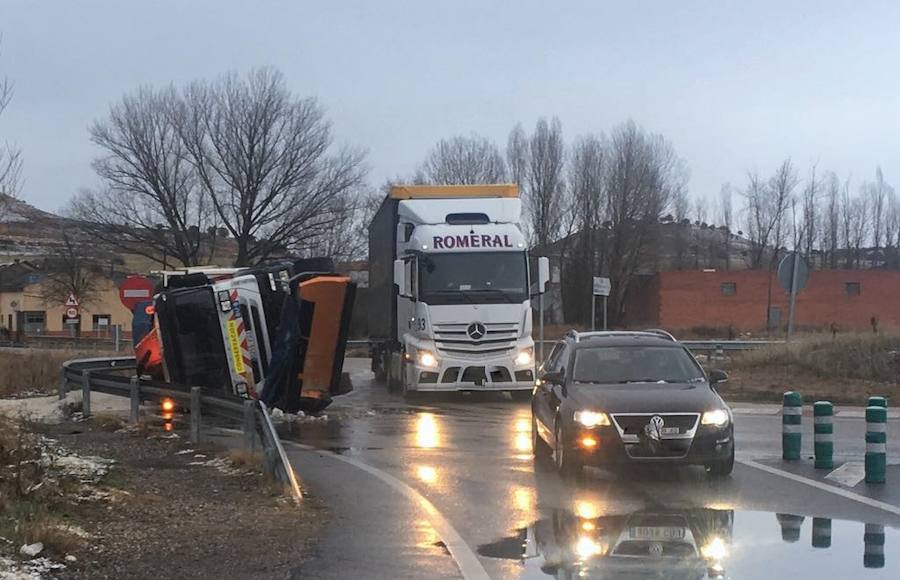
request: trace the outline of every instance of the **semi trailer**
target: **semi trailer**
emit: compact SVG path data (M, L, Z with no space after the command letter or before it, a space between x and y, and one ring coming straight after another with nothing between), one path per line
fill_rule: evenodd
M534 385L535 367L531 298L543 291L550 275L547 258L537 259L536 282L532 287L526 240L520 228L521 206L517 186L509 184L441 186L392 186L369 225L369 280L368 321L372 369L377 378L405 394L423 391L508 391L529 394Z

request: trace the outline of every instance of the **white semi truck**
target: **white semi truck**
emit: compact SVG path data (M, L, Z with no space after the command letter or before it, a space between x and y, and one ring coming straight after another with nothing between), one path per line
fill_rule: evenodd
M515 184L451 186L393 186L369 225L369 296L367 301L372 367L377 377L405 394L416 391L506 391L528 393L534 387L535 360L532 333L532 289L543 291L550 274L546 257L537 260L537 284L531 285L526 240L520 228L521 204Z

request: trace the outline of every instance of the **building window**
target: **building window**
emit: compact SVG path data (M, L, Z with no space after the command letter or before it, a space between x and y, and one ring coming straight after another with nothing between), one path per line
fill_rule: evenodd
M720 290L722 295L729 296L736 294L736 282L725 282L721 284Z
M45 328L46 317L44 311L27 311L23 313L23 329L26 334L36 334L44 332Z
M861 286L859 282L847 282L845 285L845 291L846 295L851 296L856 296L860 295L861 291Z
M92 318L93 318L92 330L96 331L101 330L108 330L111 325L111 315L107 314L94 314Z

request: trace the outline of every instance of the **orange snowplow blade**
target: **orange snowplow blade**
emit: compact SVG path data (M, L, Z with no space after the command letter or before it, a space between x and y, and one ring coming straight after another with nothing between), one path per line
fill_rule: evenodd
M302 367L297 376L302 386L300 396L314 399L334 395L333 388L339 383L344 355L348 317L344 313L352 299L348 301L348 293L352 287L349 278L342 276L320 276L299 283L299 297L302 311L311 308L312 315L307 332L308 344Z

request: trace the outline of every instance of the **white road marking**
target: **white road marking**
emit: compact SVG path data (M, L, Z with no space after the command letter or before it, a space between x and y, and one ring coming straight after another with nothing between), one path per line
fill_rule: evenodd
M490 577L476 555L469 547L458 532L432 503L412 487L388 473L370 465L354 459L310 446L290 441L284 441L283 445L290 445L308 451L314 451L344 462L360 469L376 477L420 506L430 517L430 522L440 536L460 570L465 580L489 580Z
M865 467L863 462L853 461L848 461L825 476L825 479L829 479L847 487L854 487L860 483L865 477Z
M738 462L743 464L777 476L810 486L857 502L873 508L882 510L895 515L900 516L900 507L890 504L869 498L865 496L815 480L810 479L747 459L737 459Z

